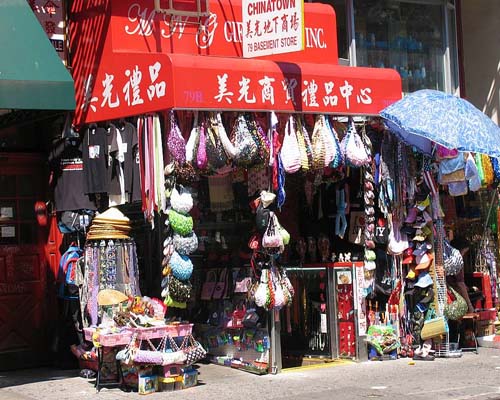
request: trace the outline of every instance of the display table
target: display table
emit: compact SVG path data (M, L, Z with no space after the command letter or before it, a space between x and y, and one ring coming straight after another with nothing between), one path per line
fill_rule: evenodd
M98 368L95 386L98 392L104 386L123 386L123 376L120 361L116 361L117 377L116 381L111 381L101 382L101 373L103 365L104 352L104 348L122 347L129 344L134 334L137 334L137 340L160 339L167 336L173 337L180 337L188 335L192 333L193 324L171 324L171 325L148 327L128 328L124 328L121 332L108 334L99 332L99 330L94 328L84 328L85 339L94 343L97 348L98 364Z

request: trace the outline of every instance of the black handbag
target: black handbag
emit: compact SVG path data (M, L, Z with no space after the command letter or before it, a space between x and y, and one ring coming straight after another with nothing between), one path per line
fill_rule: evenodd
M191 296L192 286L190 280L182 281L176 278L175 276L171 275L169 281L169 294L172 299L178 302L183 303L189 300Z

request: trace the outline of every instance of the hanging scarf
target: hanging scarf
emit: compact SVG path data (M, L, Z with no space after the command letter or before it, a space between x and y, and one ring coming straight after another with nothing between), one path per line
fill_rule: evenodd
M277 180L278 184L277 193L277 204L279 209L281 210L281 208L284 204L286 199L285 184L285 176L286 176L285 172L280 155L278 155L276 165L277 163Z

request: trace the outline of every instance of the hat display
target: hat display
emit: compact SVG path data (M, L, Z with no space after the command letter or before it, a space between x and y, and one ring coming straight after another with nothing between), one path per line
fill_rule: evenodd
M415 269L411 268L408 273L406 277L407 279L414 280L417 276Z
M402 263L405 264L412 264L414 261L413 250L411 247L409 248L403 252L403 259Z
M416 256L418 256L422 255L427 252L427 251L432 249L432 245L431 244L426 242L422 242L422 243L417 244L416 248L413 250L413 254Z
M92 240L109 239L128 239L130 230L131 230L130 221L121 211L113 207L112 207L94 218L86 239Z
M104 306L115 305L128 300L128 297L123 293L119 291L112 289L104 289L100 290L97 296L97 301L99 305Z
M425 288L430 286L433 285L433 281L430 275L426 272L419 274L417 281L415 285L421 288Z
M416 257L416 264L417 262L416 270L424 270L429 268L434 258L433 254L431 253L423 253L425 254Z
M427 226L423 226L421 229L417 229L415 236L413 239L415 241L425 241L428 236L432 233L431 229Z

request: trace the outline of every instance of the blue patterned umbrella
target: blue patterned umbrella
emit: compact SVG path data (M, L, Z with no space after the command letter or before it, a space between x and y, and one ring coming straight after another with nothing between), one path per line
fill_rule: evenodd
M398 135L403 141L418 148L425 153L431 154L432 142L435 142L447 148L487 154L494 157L500 157L500 128L487 116L466 100L440 91L425 89L407 95L401 100L385 108L380 114L384 118L389 130Z

